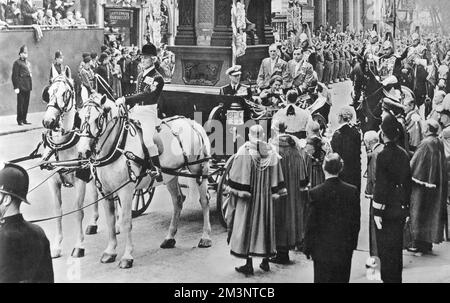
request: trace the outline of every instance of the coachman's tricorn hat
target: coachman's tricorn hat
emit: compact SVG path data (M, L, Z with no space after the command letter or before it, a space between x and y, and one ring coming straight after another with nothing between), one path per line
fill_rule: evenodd
M27 171L23 168L15 164L6 163L4 168L0 170L0 192L9 195L26 203L31 204L25 199L28 193L29 183L29 177Z
M145 56L157 56L157 50L155 45L151 43L149 44L147 44L142 47L142 55Z

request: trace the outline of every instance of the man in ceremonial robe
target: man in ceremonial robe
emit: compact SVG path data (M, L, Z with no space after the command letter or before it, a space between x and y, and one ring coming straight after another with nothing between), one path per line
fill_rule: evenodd
M237 271L246 275L254 275L252 256L264 258L259 268L265 271L270 271L269 258L276 254L275 217L274 203L280 203L279 198L287 194L286 188L280 163L280 157L271 145L267 144L264 140L265 135L262 126L256 125L250 128L249 141L240 148L237 153L231 169L229 179L230 199L226 215L229 229L229 242L231 246L231 255L247 260L246 265L236 268Z
M282 197L279 203L275 203L276 240L277 252L276 257L269 259L270 262L278 264L290 264L289 250L293 250L298 243L300 245L303 240L306 214L307 196L306 191L309 180L308 163L306 159L307 155L300 145L300 141L294 136L286 134L287 126L282 122L276 121L272 129L278 134L270 143L278 150L281 157L281 165L287 190L287 196Z
M442 142L438 137L439 123L434 120L427 120L427 128L426 137L419 146L411 161L411 167L413 184L412 189L410 211L412 237L414 246L411 250L421 253L427 253L431 252L433 243L438 244L443 241L443 235L444 225L443 214L447 199L447 165L445 155L444 146Z

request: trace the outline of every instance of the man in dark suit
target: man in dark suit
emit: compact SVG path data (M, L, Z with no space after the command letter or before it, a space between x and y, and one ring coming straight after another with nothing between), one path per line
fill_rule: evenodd
M154 64L157 60L157 52L156 47L152 44L145 44L142 49L142 63L143 71L139 74L137 84L137 93L131 96L119 98L116 102L117 105L125 104L131 107L138 105L143 105L134 111L136 120L139 120L142 126L144 143L148 149L151 159L147 162L150 169L150 175L158 181L162 181L162 176L160 171L159 154L158 149L153 140L154 135L158 120L158 108L161 108L159 101L164 85L164 80L162 76L156 69ZM162 119L165 113L159 112L159 115Z
M341 156L345 163L344 169L340 176L342 180L355 186L360 190L361 186L361 136L359 130L352 124L353 116L353 111L351 107L347 106L341 108L338 119L340 125L333 135L331 142L331 146L334 152L338 153Z
M323 166L326 182L314 188L310 192L310 202L308 214L305 238L305 249L304 251L308 258L312 257L314 264L314 283L348 283L350 279L351 265L353 251L357 248L360 225L360 213L359 192L357 188L340 180L338 176L345 164L337 153L333 153L326 156Z
M121 69L122 77L121 83L122 85L123 94L124 96L128 96L130 94L135 92L131 90L131 57L130 57L128 48L123 48L122 51L122 56L118 63Z
M376 226L376 240L378 249L378 253L381 263L381 278L384 283L401 283L402 279L403 259L402 260L403 240L403 233L405 220L409 215L409 208L412 189L412 175L410 167L410 159L408 153L397 144L400 133L401 126L393 115L388 115L383 120L381 126L385 147L379 154L376 161L376 178L372 208L374 219Z
M250 87L243 85L240 83L241 79L241 74L242 74L240 65L235 65L231 67L226 71L226 73L230 79L230 84L221 88L220 93L222 95L238 96L245 97L248 99L251 98L252 94Z
M32 124L27 121L27 116L30 98L30 93L32 89L32 78L31 65L29 61L27 60L28 56L28 51L25 45L20 48L19 55L20 58L14 62L12 72L12 81L15 93L17 94L17 122L20 127L24 124Z
M29 185L29 178L27 173L22 167L12 164L6 164L4 169L0 170L0 283L54 283L54 277L49 242L44 232L39 226L31 224L25 221L20 211L20 206L22 202L29 204L26 199Z

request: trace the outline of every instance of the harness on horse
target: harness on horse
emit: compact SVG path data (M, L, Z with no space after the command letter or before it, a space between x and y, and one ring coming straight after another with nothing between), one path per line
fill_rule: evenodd
M190 169L190 166L201 164L205 163L212 159L208 154L206 158L201 158L201 154L197 155L197 160L193 161L189 161L188 156L179 135L179 133L172 128L169 123L181 119L187 119L182 116L176 116L163 120L160 125L155 128L159 134L162 130L162 126L167 126L173 135L177 140L181 148L184 160L184 164L177 168L173 169L166 168L162 168L161 171L166 174L175 176L179 176L198 179L197 182L201 183L204 178L208 178L208 175L197 174L193 174ZM205 144L202 134L190 123L192 129L197 135L199 139L200 137L202 147L206 145ZM188 169L189 173L183 173L178 170L183 169Z

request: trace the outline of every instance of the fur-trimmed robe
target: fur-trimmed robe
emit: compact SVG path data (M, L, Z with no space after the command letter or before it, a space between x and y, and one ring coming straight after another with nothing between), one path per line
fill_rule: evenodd
M443 143L435 136L427 136L419 146L411 161L411 167L413 184L410 207L411 225L412 236L414 241L421 241L429 243L441 243L443 240L444 223L443 216L446 205L448 188L447 187L447 166Z
M268 257L274 255L276 251L275 222L275 214L274 203L280 203L278 198L287 194L280 162L280 157L270 145L264 142L254 143L248 142L241 147L237 153L229 175L229 189L231 193L226 216L229 230L231 234L230 242L232 255L242 258L253 256Z

